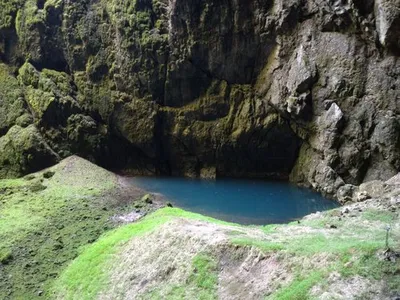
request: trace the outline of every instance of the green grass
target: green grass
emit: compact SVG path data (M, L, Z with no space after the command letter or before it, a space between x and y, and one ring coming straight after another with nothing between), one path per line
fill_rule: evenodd
M271 225L262 226L261 228L263 232L267 234L275 232L277 227L279 226L275 224L269 224Z
M383 248L383 236L374 240L367 240L367 239L345 236L333 235L328 237L322 234L316 234L312 235L306 235L301 237L297 237L287 241L285 249L289 252L298 255L304 255L311 256L320 253L342 254L351 250L358 251L370 251L371 249L375 250Z
M269 299L308 299L310 289L321 282L334 270L346 277L358 275L375 280L384 279L393 291L398 291L400 284L399 265L378 260L376 252L384 248L385 240L384 224L393 220L394 214L380 211L365 211L357 219L349 218L339 222L336 229L327 229L325 224L333 222L329 214L323 215L321 219L297 222L289 225L270 225L262 227L237 225L175 208L165 208L157 211L138 222L110 230L109 217L122 210L110 202L105 202L103 194L115 188L114 177L103 170L96 169L91 165L85 165L65 175L66 166L60 166L49 180L41 173L22 179L0 181L0 262L2 270L0 274L0 299L10 295L15 299L36 299L39 291L44 291L46 298L53 296L65 299L94 299L98 293L106 289L109 282L109 273L118 254L131 239L150 233L175 218L203 221L230 227L226 230L232 244L241 247L249 246L291 262L290 269L294 279L271 295ZM193 258L191 272L186 282L180 285L160 286L144 295L142 299L217 299L218 271L218 259L211 254L202 252ZM395 230L391 235L391 247L397 249L400 245L399 231ZM322 265L304 267L302 262L310 262L325 254L325 260ZM258 237L252 238L245 234L250 230L256 232Z
M92 243L102 234L112 227L109 218L122 208L116 206L112 203L105 202L104 194L114 189L115 185L115 176L86 162L79 161L72 164L68 170L63 164L55 168L56 174L50 179L44 179L43 174L37 173L27 179L0 180L0 300L9 297L13 299L32 299L39 298L39 292L43 292L46 297L55 278L65 268L68 263L80 254L82 246ZM42 185L45 189L35 189L37 185Z
M325 275L323 271L316 271L311 273L306 276L298 276L288 285L280 289L275 293L271 296L266 299L274 300L305 300L310 299L309 294L310 289L315 285L323 280Z
M396 218L397 217L395 213L389 211L375 210L368 210L363 213L363 219L370 221L378 221L389 224L393 222Z
M93 245L87 248L68 268L62 275L57 282L54 289L56 294L62 294L65 299L93 299L107 281L107 274L105 271L109 261L118 250L118 246L134 237L147 233L170 220L169 216L160 216L156 218L152 216L140 222L128 225L117 229L106 234Z
M384 247L384 236L385 232L377 227L363 229L362 225L349 228L337 229L323 233L305 233L301 235L287 236L280 234L280 230L289 225L273 225L265 227L260 227L270 239L262 240L258 238L241 237L241 232L234 230L229 231L232 244L240 246L253 246L265 252L281 253L301 259L312 260L314 256L325 253L330 255L325 270L302 270L294 269L295 279L288 285L281 288L274 294L272 299L307 299L310 288L323 280L328 270L337 270L345 276L358 274L365 277L378 279L387 276L391 277L388 281L393 287L398 283L397 270L379 263L377 259L373 254ZM240 227L239 225L233 224L174 208L164 208L148 216L140 222L128 225L108 233L92 246L88 247L69 267L63 274L55 287L55 293L65 295L65 299L93 299L107 284L108 276L107 271L111 266L114 256L126 242L135 237L149 233L174 218L182 218L198 220L224 225ZM142 297L145 299L159 299L163 297L167 299L183 299L195 290L197 299L212 299L214 295L211 291L216 283L213 270L217 264L208 255L202 254L194 258L193 264L195 272L190 276L189 281L182 286L172 286L154 290ZM354 262L354 266L349 269L345 266L350 260ZM299 228L306 226L302 223Z
M274 252L285 249L284 248L282 244L270 242L271 241L266 241L248 238L246 237L240 237L236 238L232 238L230 242L234 245L243 246L252 246L257 248L264 252Z
M347 277L351 277L357 275L367 278L375 280L381 280L386 277L388 283L391 289L397 292L400 292L400 263L398 263L380 259L377 256L376 251L371 250L358 253L354 258L354 255L345 255L341 257L341 262L337 264L335 268L342 276ZM345 266L347 262L349 265Z
M343 254L349 251L368 251L380 249L384 247L385 239L385 231L372 231L364 230L364 235L360 233L358 236L348 235L347 234L343 235L338 234L326 235L322 233L311 233L298 236L285 237L277 232L273 235L268 236L270 240L262 240L258 238L252 238L236 236L232 237L231 242L236 245L243 246L253 246L263 251L277 251L282 250L292 254L306 256L312 256L318 253Z
M213 300L218 298L217 294L218 278L218 262L211 254L203 252L196 255L192 261L192 267L190 276L184 284L178 285L166 286L159 287L140 297L140 299L165 299L169 300L186 299Z
M200 253L194 257L192 264L193 264L193 272L191 277L189 280L193 281L197 287L201 289L204 292L211 295L216 293L216 286L218 281L218 277L216 273L217 269L217 264L216 260L209 255L205 253Z
M23 179L2 179L4 180L0 180L0 190L2 189L7 190L11 190L18 187L26 186L27 184L27 182Z
M188 212L175 208L163 208L148 216L141 221L137 223L130 224L114 230L106 234L93 245L89 247L75 260L72 263L59 279L54 288L54 293L64 295L65 299L93 299L104 286L107 283L108 275L106 271L112 262L113 254L114 256L123 244L131 239L148 233L152 231L176 217L206 221L221 224L231 224L208 217ZM201 267L201 258L193 262L200 265L200 270L204 270ZM201 277L196 277L199 283L204 279Z

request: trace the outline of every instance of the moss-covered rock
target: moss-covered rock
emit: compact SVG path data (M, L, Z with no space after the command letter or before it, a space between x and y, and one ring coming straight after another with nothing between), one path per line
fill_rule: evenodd
M23 4L24 0L1 0L0 3L0 30L10 28L13 24L16 15L18 10Z
M145 152L150 157L155 158L157 153L157 133L156 131L159 125L157 124L158 109L154 104L140 100L133 100L132 102L125 104L118 104L113 114L112 122L113 126L120 136L128 140L133 145Z
M15 125L5 135L0 138L0 178L20 176L50 166L56 162L58 158L57 154L50 148L34 125L31 125L25 128Z
M75 91L73 87L71 78L66 73L45 69L40 72L35 69L28 61L20 68L18 78L22 86L26 86L26 101L34 114L38 123L47 124L54 124L61 125L65 124L68 117L74 112L78 112L79 108L78 103L74 100Z
M19 51L22 53L23 59L29 59L39 66L43 67L54 68L58 70L63 70L66 66L63 52L61 32L63 2L59 0L51 0L47 1L35 0L25 0L23 5L18 11L15 21L15 30L18 37L19 45Z
M4 64L0 64L0 136L6 132L12 126L17 123L18 118L27 113L26 106L24 99L23 89L20 87L16 78L12 76L10 71L8 67Z

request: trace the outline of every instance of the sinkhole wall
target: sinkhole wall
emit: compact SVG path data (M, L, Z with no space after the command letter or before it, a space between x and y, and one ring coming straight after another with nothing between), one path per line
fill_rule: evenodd
M125 169L134 172L210 177L223 176L290 178L293 182L312 188L334 198L338 189L346 184L356 185L369 180L390 178L400 170L400 61L400 0L337 1L269 0L206 1L200 0L84 0L80 1L46 0L0 0L0 177L16 177L47 166L71 154L78 154L109 168Z

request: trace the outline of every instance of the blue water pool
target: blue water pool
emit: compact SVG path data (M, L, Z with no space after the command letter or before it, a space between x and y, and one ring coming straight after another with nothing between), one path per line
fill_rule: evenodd
M336 202L326 199L318 194L306 189L302 189L285 182L226 179L222 179L215 181L179 178L139 177L131 178L133 184L149 192L162 194L175 206L194 212L199 213L226 221L244 224L255 224L260 225L289 222L314 212L328 210L339 206Z

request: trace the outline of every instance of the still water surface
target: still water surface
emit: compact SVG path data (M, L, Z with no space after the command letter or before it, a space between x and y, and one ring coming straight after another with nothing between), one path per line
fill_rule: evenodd
M314 212L328 210L339 206L336 202L326 199L315 192L297 187L285 182L229 179L221 179L214 181L196 179L155 177L136 177L131 179L133 184L149 192L162 194L175 206L193 212L199 213L219 219L242 224L248 224L263 225L275 223L283 223L292 221Z

